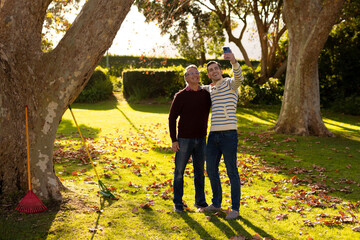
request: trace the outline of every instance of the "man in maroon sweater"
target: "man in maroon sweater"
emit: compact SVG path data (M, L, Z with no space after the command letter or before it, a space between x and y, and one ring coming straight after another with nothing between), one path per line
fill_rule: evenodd
M182 201L183 191L183 179L185 168L190 156L192 156L194 171L195 199L195 207L202 208L208 206L206 202L204 190L204 167L207 129L208 119L211 103L210 94L199 86L200 78L199 71L195 65L190 65L185 70L184 76L187 86L182 90L175 94L170 110L169 117L169 124L170 136L172 140L172 149L176 152L175 159L175 165L173 189L174 189L174 196L173 200L176 212L181 212L184 210ZM179 115L178 130L178 135L176 132L176 122Z

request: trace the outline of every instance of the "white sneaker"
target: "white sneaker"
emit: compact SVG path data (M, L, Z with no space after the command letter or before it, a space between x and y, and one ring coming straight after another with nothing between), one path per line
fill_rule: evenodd
M239 212L234 210L231 210L227 215L225 218L227 220L233 220L237 218L238 216L239 218Z
M202 212L218 212L223 210L220 208L215 207L212 203L211 205L208 206L202 209L201 208Z

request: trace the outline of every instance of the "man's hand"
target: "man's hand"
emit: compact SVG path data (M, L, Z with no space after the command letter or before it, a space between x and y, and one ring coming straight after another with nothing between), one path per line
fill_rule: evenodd
M228 60L232 63L230 64L235 64L237 61L233 53L232 54L232 50L230 53L224 53L224 60Z
M172 150L176 152L178 152L180 148L179 145L180 144L176 141L177 142L173 142L172 145Z

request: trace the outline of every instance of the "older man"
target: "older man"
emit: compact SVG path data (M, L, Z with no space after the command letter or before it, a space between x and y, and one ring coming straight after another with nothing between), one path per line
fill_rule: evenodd
M194 171L195 199L195 207L202 208L209 206L206 202L204 190L204 166L208 118L211 105L210 94L199 86L200 78L199 71L195 65L190 65L185 70L184 76L187 86L182 90L175 94L170 110L169 117L169 124L170 136L172 140L172 149L176 152L175 157L174 183L173 184L174 196L173 200L176 212L183 212L184 209L182 200L183 194L183 178L185 169L190 156L192 156ZM176 132L176 119L180 117L178 124L178 135Z

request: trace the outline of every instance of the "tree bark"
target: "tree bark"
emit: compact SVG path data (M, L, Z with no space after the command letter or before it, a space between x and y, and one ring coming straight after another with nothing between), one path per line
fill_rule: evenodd
M344 0L284 0L283 16L288 28L289 44L287 70L285 87L282 105L279 117L277 122L273 128L278 133L292 134L304 136L308 135L323 136L335 136L326 127L322 120L320 108L320 100L318 70L318 59L320 52L324 45L332 27L336 22L340 13Z
M35 0L31 1L23 0L6 0L0 2L0 130L0 196L18 193L20 190L27 191L27 170L25 120L25 104L28 108L29 134L32 190L41 200L61 200L60 188L61 184L54 171L53 158L53 146L58 125L68 105L74 101L86 84L97 64L111 44L130 8L133 0L88 0L64 37L53 51L44 54L41 49L41 32L47 8L52 0Z

